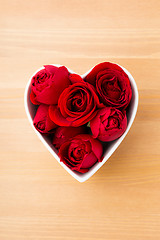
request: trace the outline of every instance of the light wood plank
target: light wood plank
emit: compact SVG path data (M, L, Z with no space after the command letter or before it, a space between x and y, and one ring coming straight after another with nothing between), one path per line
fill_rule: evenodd
M112 1L106 0L45 0L26 1L14 0L0 1L0 127L1 138L0 143L0 240L50 240L96 240L160 240L160 123L160 44L159 13L160 1L156 0L145 1L133 0L116 0ZM82 74L96 64L103 61L115 62L125 67L133 74L139 89L139 106L137 115L134 123L126 138L116 151L102 168L89 180L82 184L73 179L57 162L38 139L31 127L25 114L23 98L25 86L33 72L44 64L57 63L65 65L77 72Z

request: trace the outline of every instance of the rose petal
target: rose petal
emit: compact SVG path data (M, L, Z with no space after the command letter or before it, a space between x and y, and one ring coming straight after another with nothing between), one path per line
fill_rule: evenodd
M58 127L55 132L54 134L53 141L53 146L54 144L56 148L60 148L60 147L63 143L76 136L76 135L83 134L86 132L86 127L82 126L78 127Z
M38 108L34 119L33 122L34 125L37 130L42 133L48 133L52 130L58 126L52 121L51 120L49 117L48 111L49 107L48 105L41 104ZM39 122L44 122L45 126L45 128L46 129L42 130L38 128L38 123L41 123Z
M56 74L55 73L58 69L58 67L51 65L44 65L44 66L47 71L48 72L52 75Z
M45 88L38 96L37 94L36 100L43 103L48 104L57 104L58 102L59 97L63 90L70 85L70 82L68 76L68 70L64 67L60 67L55 73L53 78L53 82L50 86Z
M69 80L70 80L72 84L80 82L84 82L84 81L80 75L76 74L70 74L69 76Z
M81 163L80 168L89 168L93 166L97 161L97 158L93 152L89 153L91 154L86 155L86 156L83 160L82 165Z
M36 96L32 90L30 94L30 99L33 104L36 105L40 105L40 103L36 100Z
M53 110L52 106L50 106L49 113L51 120L57 124L57 125L62 126L72 126L72 122L69 121L68 122L66 118L62 116L61 112L60 112L58 107L57 107L54 109Z
M75 137L78 139L80 139L84 141L90 141L92 148L93 153L96 155L98 161L99 159L100 161L103 152L103 148L101 142L100 144L99 140L93 138L91 135L87 134L82 134Z

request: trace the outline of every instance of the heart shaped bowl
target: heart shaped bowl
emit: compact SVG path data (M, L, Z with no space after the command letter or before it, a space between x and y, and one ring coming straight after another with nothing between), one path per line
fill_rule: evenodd
M128 76L131 84L132 92L132 98L130 103L127 109L127 114L128 124L126 130L123 135L119 138L111 142L104 144L104 150L103 155L104 157L102 162L98 162L92 166L88 172L86 173L80 173L73 171L67 167L64 163L60 162L60 158L59 158L57 149L54 148L50 139L46 136L44 136L35 129L33 125L33 121L37 108L37 106L33 105L30 100L31 84L31 80L34 75L43 68L43 67L39 69L32 75L27 84L25 91L24 98L24 102L26 113L28 117L30 123L35 132L46 147L53 156L67 172L71 174L74 178L80 182L84 182L89 179L92 175L98 171L109 158L121 143L127 134L135 118L138 106L138 92L136 83L134 79L130 73L123 67L119 65L124 71ZM88 74L93 68L92 67L89 71L82 75L80 77L85 78ZM63 65L53 64L51 65L59 67ZM67 68L70 73L76 73L71 70Z

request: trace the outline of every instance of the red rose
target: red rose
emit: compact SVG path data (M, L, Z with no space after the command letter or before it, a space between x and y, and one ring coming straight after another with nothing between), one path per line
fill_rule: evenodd
M93 88L93 86L83 81L81 82L75 83L64 90L60 96L58 101L58 105L55 109L55 107L51 105L49 111L50 117L57 125L62 126L73 126L75 127L83 125L92 119L96 114L96 110L103 106L99 102L98 96L96 94Z
M84 173L88 171L90 167L92 167L97 161L101 161L101 158L103 150L102 145L98 140L94 139L91 135L85 134L81 134L66 142L62 145L61 146L59 150L60 161L61 161L71 169L79 172Z
M132 92L130 83L129 79L127 75L123 70L122 68L115 64L107 62L106 62L98 64L94 67L90 73L86 76L85 80L96 87L96 89L102 101L105 105L113 106L117 108L126 108L128 105L130 101L132 96Z
M69 73L66 67L63 66L59 68L51 65L46 65L45 68L36 73L33 77L31 81L31 91L30 98L32 103L35 104L39 105L41 103L48 104L48 105L52 104L56 104L58 103L58 99L63 90L71 84L69 78Z
M48 109L49 111L49 106L44 104L42 104L39 106L34 119L33 122L34 125L37 130L42 133L51 133L53 129L57 127L57 125L52 121L51 120L49 116Z
M74 73L70 73L69 76L69 80L70 80L72 84L80 82L84 82L84 81L80 75Z
M105 142L112 141L120 137L125 131L127 127L127 119L125 110L121 111L118 109L110 107L106 107L98 111L98 112L95 118L90 121L90 125L93 136L94 137L99 139L100 140Z
M62 144L72 138L76 136L77 135L86 133L86 127L82 126L78 127L58 127L55 132L54 135L53 140L53 144L58 150Z

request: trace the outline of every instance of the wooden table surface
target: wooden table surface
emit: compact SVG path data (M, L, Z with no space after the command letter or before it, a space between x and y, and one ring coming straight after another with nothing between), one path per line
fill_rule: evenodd
M160 240L160 235L160 31L159 0L79 0L29 0L25 1L15 0L0 0L0 133L1 137L0 142L0 240L111 240ZM94 65L104 61L109 61L118 63L128 69L134 77L138 86L140 99L137 116L132 127L124 141L101 169L85 183L79 183L68 174L58 163L47 150L32 130L25 113L23 99L25 87L29 78L35 70L45 64L57 63L65 65L81 74L85 72Z

